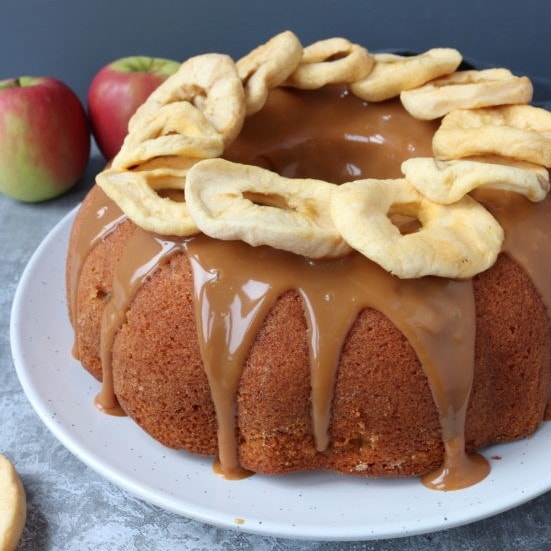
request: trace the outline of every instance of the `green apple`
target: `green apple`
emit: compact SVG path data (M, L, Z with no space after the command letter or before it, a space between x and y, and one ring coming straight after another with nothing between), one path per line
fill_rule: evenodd
M85 111L78 97L67 85L56 79L48 77L22 77L0 81L0 192L19 200L27 202L38 202L58 196L73 186L82 175L88 163L90 152L90 133Z
M98 147L106 159L110 160L117 154L127 133L129 120L136 110L156 88L180 67L180 63L172 60L142 56L135 56L119 59L102 68L94 77L90 85L88 93L88 111L94 137Z

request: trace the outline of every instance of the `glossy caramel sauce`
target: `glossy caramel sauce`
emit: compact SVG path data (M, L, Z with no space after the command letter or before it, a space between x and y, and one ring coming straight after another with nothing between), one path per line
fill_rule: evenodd
M319 179L338 184L357 179L368 178L401 178L400 164L410 157L432 157L432 138L438 126L436 122L416 120L405 111L398 99L369 104L358 99L344 87L327 87L314 91L302 91L293 89L277 88L270 93L267 103L261 111L248 118L238 138L224 153L224 158L232 161L261 166L286 177Z
M77 233L73 236L70 252L71 261L67 275L67 289L70 320L73 326L77 327L76 314L78 307L77 295L78 287L78 283L83 264L90 250L116 228L119 223L126 219L126 217L116 204L111 201L106 201L93 209L95 214L94 218L87 223L80 226ZM72 353L75 359L79 359L78 352L78 346L73 345ZM75 332L75 341L78 336Z
M486 476L490 468L484 457L465 454L464 428L474 369L475 309L472 282L432 277L401 281L358 253L334 260L313 260L268 247L253 247L241 242L222 242L202 235L186 239L155 235L137 227L115 272L112 296L103 315L101 345L103 384L96 403L107 412L117 410L111 365L111 348L134 296L146 279L176 252L187 253L194 277L194 299L199 345L217 416L219 456L214 469L228 478L240 478L248 474L239 464L236 437L236 398L241 372L255 336L272 305L286 290L295 289L302 296L307 323L310 358L312 427L317 451L322 452L331 446L329 427L334 386L342 345L357 315L365 308L378 309L403 332L416 352L428 380L441 423L445 457L441 469L422 478L427 487L443 490L459 489L474 484ZM313 177L337 183L365 177L386 178L400 177L400 162L413 156L432 156L431 145L435 124L412 119L395 100L369 105L339 88L331 87L312 92L274 89L264 110L248 119L242 132L224 156L230 160L263 166L288 177ZM484 192L479 198L491 209L506 231L505 249L531 276L549 310L551 303L551 287L545 270L551 241L547 224L541 225L541 220L551 215L551 200L535 205L510 194ZM74 319L79 272L89 250L125 217L102 193L93 209L99 214L73 241L68 255L77 259L68 277L68 295Z

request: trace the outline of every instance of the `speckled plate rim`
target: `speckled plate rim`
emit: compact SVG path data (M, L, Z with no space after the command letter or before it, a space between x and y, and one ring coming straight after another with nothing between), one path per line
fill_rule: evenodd
M551 471L548 467L548 451L551 447L551 423L546 423L531 437L515 443L493 446L483 452L492 464L491 474L479 484L464 490L445 493L427 490L417 479L382 480L345 477L327 473L307 473L278 477L255 476L238 482L223 480L213 473L211 460L164 448L144 433L129 419L104 416L92 405L99 386L71 356L72 330L66 315L64 266L69 233L76 209L63 218L38 247L20 278L12 306L10 332L13 358L21 385L39 417L65 447L102 476L143 500L180 515L220 527L240 530L255 534L299 539L345 541L392 538L431 532L465 524L493 515L521 504L551 489Z

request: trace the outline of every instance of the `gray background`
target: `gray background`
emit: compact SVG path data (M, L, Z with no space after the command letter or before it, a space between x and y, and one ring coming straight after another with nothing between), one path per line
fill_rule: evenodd
M465 56L538 77L551 78L551 1L545 0L456 2L379 0L303 0L272 2L197 0L193 2L158 0L146 3L121 0L87 2L75 0L0 0L0 79L26 74L55 76L71 85L84 100L90 79L101 66L118 57L141 54L181 59L208 51L219 51L238 57L281 30L292 29L304 43L341 34L375 51L392 48L420 51L435 46L457 47ZM179 517L139 501L101 478L63 448L51 435L32 410L15 376L9 348L9 311L20 274L35 248L60 218L81 200L103 162L95 151L84 179L72 190L61 198L39 205L24 205L0 196L0 398L0 452L6 453L15 463L23 479L29 502L28 520L19 551L52 550L156 550L339 551L488 550L551 550L551 492L522 506L478 523L433 534L388 541L353 543L302 542L253 536L211 527Z
M103 65L119 57L138 54L158 56L182 60L192 55L213 51L239 57L274 34L286 29L292 29L305 45L312 41L333 36L344 36L374 50L394 48L420 51L437 46L456 47L466 56L508 67L515 72L551 78L551 34L549 30L551 19L551 2L547 0L439 0L281 0L276 2L252 0L156 0L147 2L127 0L0 0L0 77L20 76L24 74L56 76L71 86L84 99L90 79Z

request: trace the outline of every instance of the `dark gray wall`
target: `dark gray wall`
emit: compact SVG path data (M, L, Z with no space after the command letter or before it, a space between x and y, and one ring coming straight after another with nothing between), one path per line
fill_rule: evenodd
M160 56L183 60L189 56L210 51L222 52L238 57L284 28L293 30L305 45L315 40L340 35L360 43L373 51L392 48L420 51L437 46L457 47L465 56L511 68L516 73L551 78L551 0L465 0L461 1L429 0L281 0L277 2L245 0L156 0L147 2L126 0L0 0L0 79L26 74L55 76L72 86L83 99L91 78L99 68L115 58L137 54Z

